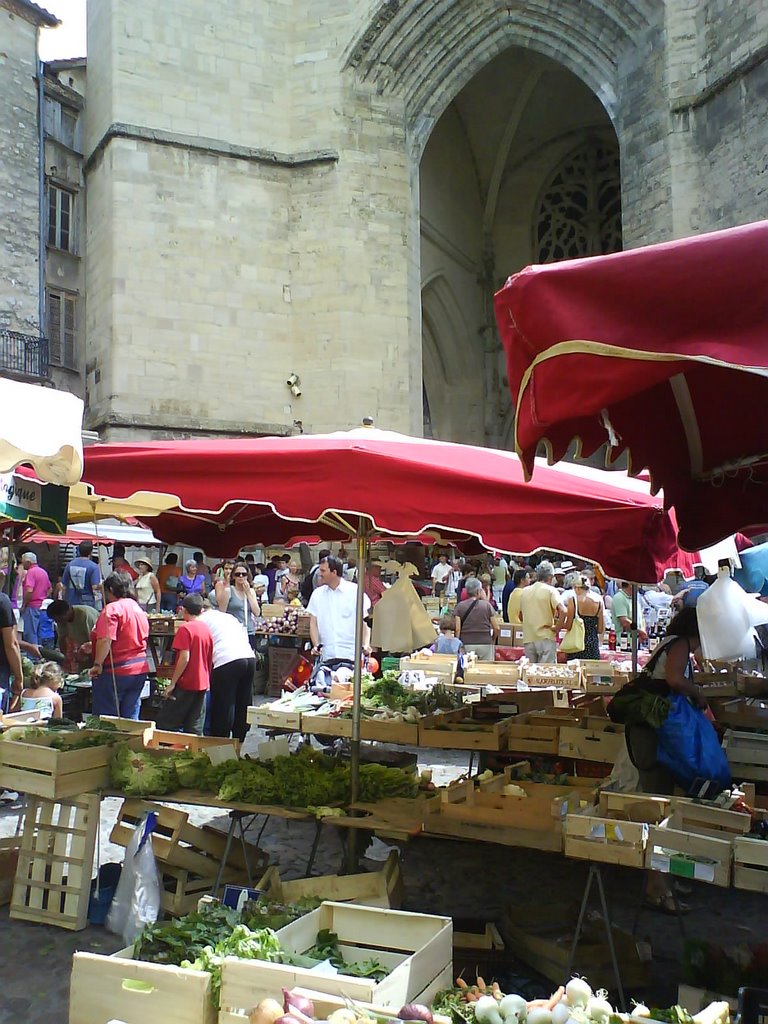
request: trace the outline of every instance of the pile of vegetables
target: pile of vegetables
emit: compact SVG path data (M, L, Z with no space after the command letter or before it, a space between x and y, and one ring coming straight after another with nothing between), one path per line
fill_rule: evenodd
M320 807L327 808L347 801L350 789L350 767L345 762L324 755L304 745L296 755L274 757L272 761L261 761L247 757L228 760L214 766L206 753L133 751L123 746L117 748L112 758L110 772L112 786L131 796L160 796L180 788L191 788L213 793L224 802L276 805L299 808ZM373 763L360 766L360 800L373 803L390 797L415 795L417 784L413 776L399 768L392 768Z
M593 991L585 979L575 977L547 998L527 1000L522 995L501 993L497 982L488 988L482 978L477 978L477 984L470 986L460 978L456 980L456 987L439 993L433 1005L435 1012L445 1013L460 1024L558 1024L622 1024L632 1018L643 1018L668 1024L729 1024L729 1007L727 1002L713 1003L693 1017L679 1005L663 1011L636 1003L630 1015L618 1013L609 1002L605 990Z
M402 715L405 721L418 721L418 716L435 713L440 710L452 710L462 706L462 698L461 694L449 689L444 684L437 684L428 690L416 692L402 685L399 680L400 673L396 670L387 670L379 680L364 674L362 681L362 709L364 714L377 717L385 712Z
M283 990L283 1005L272 999L265 999L249 1013L249 1024L315 1024L315 1008L310 998L296 991ZM324 1024L400 1024L407 1021L413 1024L434 1024L433 1014L428 1007L418 1004L405 1004L393 1019L372 1018L347 999L347 1006L334 1011Z
M117 744L122 737L112 723L101 723L95 728L79 729L75 723L70 723L60 719L53 719L46 725L15 726L0 732L0 739L4 741L15 741L44 740L44 745L61 750L76 750L99 746L108 746Z
M276 927L282 927L313 909L320 902L309 899L295 904L278 904L267 900L249 901L241 912L213 903L205 905L196 912L172 921L147 925L137 938L134 948L134 958L143 961L204 971L211 975L211 990L214 1006L218 1007L221 983L221 964L224 958L255 959L304 967L311 967L328 959L343 974L381 980L387 972L378 961L348 962L342 956L337 935L325 929L318 933L316 944L304 954L294 954L281 948L273 927L264 927L265 920L272 920Z

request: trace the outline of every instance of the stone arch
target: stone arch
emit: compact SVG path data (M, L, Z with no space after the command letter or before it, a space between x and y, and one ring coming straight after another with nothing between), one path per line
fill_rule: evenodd
M407 128L414 155L418 158L436 121L454 97L492 58L515 45L544 54L571 70L592 89L612 119L616 113L616 97L620 89L617 74L618 59L641 31L654 22L664 6L661 0L539 0L536 4L510 1L502 5L496 0L473 0L470 9L460 0L386 0L368 8L369 18L345 56L345 66L355 71L356 78L381 93L395 93L404 100Z
M422 314L422 354L424 389L430 413L433 436L446 440L462 438L467 384L471 385L477 374L472 370L478 356L473 350L469 327L444 275L436 272L424 285L421 292Z

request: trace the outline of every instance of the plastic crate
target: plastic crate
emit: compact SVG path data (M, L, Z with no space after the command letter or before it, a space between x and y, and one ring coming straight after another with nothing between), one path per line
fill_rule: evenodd
M381 663L381 668L382 672L393 671L399 671L400 667L400 657L383 657Z
M768 1024L768 989L753 987L741 987L738 993L738 1019L741 1024Z
M282 691L283 683L298 665L301 657L301 652L294 648L284 648L270 645L268 656L268 675L267 692L268 696L280 697Z

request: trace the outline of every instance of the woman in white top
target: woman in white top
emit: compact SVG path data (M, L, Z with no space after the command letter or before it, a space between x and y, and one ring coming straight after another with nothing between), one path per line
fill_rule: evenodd
M134 584L139 605L146 612L156 611L160 609L161 592L159 582L152 570L152 564L146 559L140 558L135 561L134 565L139 575Z

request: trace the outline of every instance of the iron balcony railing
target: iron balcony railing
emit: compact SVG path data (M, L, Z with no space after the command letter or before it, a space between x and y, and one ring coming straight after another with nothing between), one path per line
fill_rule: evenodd
M47 339L0 328L0 370L29 377L40 378L49 378L49 344Z

